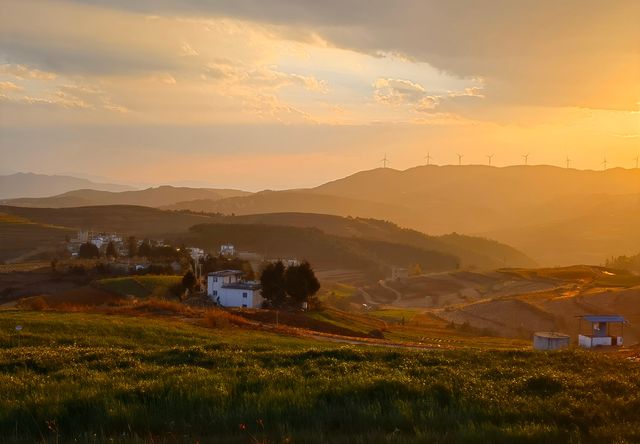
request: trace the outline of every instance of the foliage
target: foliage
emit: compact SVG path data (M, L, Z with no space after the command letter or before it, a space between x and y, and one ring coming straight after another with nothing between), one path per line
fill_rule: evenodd
M279 308L285 305L287 301L287 297L285 283L285 273L286 269L284 265L281 261L268 264L263 268L260 279L262 290L262 296L273 308Z
M185 289L190 290L194 288L197 283L197 279L195 275L192 270L188 270L185 274L182 279L182 285Z
M118 254L115 245L113 241L109 241L106 248L106 257L111 258L117 258Z
M306 260L299 265L287 267L284 275L285 287L287 293L293 302L299 305L306 302L318 292L320 288L320 284L311 266Z
M262 295L268 302L270 306L277 308L287 306L300 307L302 303L308 302L320 289L320 283L316 277L310 264L306 261L298 265L292 265L286 268L280 260L276 262L267 264L264 268L261 275Z
M638 442L640 438L640 365L612 355L577 351L546 353L527 351L481 351L473 350L429 351L365 348L292 338L261 332L236 329L219 330L141 318L43 312L0 312L0 434L5 442L216 442L247 443L246 430L268 442L342 443L425 442L495 443ZM19 338L14 326L24 326Z
M81 245L79 249L79 253L78 254L80 258L86 259L99 258L100 254L98 247L92 243L86 242Z
M632 256L624 256L626 255L611 258L606 260L606 267L611 268L636 272L640 272L640 253Z

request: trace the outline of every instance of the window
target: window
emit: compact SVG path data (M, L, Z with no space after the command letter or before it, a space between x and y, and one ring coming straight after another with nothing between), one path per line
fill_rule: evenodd
M218 278L217 277L213 277L212 280L214 282L218 282Z
M247 304L243 304L242 307L243 308L247 308Z
M248 296L247 292L243 292L243 298L245 298L245 300Z
M213 296L217 296L218 295L218 291L217 290L213 290Z

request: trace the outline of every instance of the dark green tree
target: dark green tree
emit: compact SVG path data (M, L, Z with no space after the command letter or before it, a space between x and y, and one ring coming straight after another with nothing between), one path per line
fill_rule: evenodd
M182 279L182 284L184 288L190 291L192 291L195 286L197 283L197 279L195 275L192 270L188 270Z
M79 257L85 259L99 258L100 254L98 247L92 243L88 242L84 243L80 246L79 253Z
M150 257L152 254L152 248L150 242L150 241L145 239L138 248L137 255L141 257Z
M129 256L131 258L136 257L138 248L137 244L137 240L134 236L130 236L127 242L128 246Z
M285 279L285 288L286 292L290 297L292 303L301 304L309 301L320 289L320 284L310 264L306 261L297 266L291 266L286 269L284 277Z
M111 258L117 258L118 254L115 245L113 241L109 241L107 245L106 252L106 257Z
M280 261L267 264L262 271L260 280L262 287L262 297L267 301L269 305L275 308L280 308L287 304L287 296L285 288L285 265Z

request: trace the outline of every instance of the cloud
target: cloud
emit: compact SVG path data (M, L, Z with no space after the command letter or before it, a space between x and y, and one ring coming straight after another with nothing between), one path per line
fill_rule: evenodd
M188 43L184 42L181 47L181 55L186 56L197 56L199 55L198 51L197 51L191 47Z
M467 87L460 91L449 91L445 93L430 93L420 84L404 79L378 78L373 85L374 90L373 95L375 103L399 107L402 106L408 107L415 111L422 112L430 112L438 107L442 102L462 97L474 97L483 98L482 87Z
M8 81L0 81L0 91L9 92L13 92L22 91L24 88L15 84L15 83Z
M53 80L57 77L56 73L43 71L36 69L30 68L24 65L16 64L0 64L0 74L4 74L12 76L17 78L24 79L49 80Z
M81 3L121 8L143 13L188 16L201 15L234 17L281 27L283 35L309 41L314 35L331 45L371 54L392 53L403 54L410 59L427 62L440 69L462 77L482 76L487 82L487 99L500 104L547 106L573 106L610 109L635 110L640 99L640 59L638 45L640 38L640 2L633 0L606 2L598 0L568 0L560 2L549 0L492 0L481 2L466 0L451 2L436 0L354 0L347 2L336 0L271 0L266 8L263 0L220 0L209 2L198 0L142 0L134 2L122 0L86 0Z
M68 109L87 110L104 110L121 113L125 113L129 110L124 106L113 103L111 97L103 91L92 87L69 84L60 86L56 90L37 94L31 91L20 97L2 97L5 102L11 102L20 104L54 106Z

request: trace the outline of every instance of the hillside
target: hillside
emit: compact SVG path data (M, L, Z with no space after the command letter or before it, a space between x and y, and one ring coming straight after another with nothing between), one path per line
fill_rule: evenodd
M101 191L94 189L78 189L58 195L44 198L23 198L4 200L6 205L42 208L64 208L84 206L113 205L133 205L153 207L161 207L170 205L183 201L205 199L213 201L233 197L247 195L251 193L236 190L178 187L168 186L163 186L142 190L117 192Z
M509 246L488 239L454 234L442 236L429 236L414 230L402 228L390 222L375 219L344 217L323 214L301 213L269 213L252 215L217 217L215 223L281 225L288 226L316 228L330 235L383 241L414 246L457 256L460 260L461 267L466 268L494 269L506 266L527 267L533 266L534 262L521 252Z
M575 266L570 267L539 269L508 269L487 273L458 272L433 274L368 286L364 290L376 303L391 304L397 308L410 308L434 315L448 322L469 327L495 336L529 338L536 331L561 331L576 337L579 325L578 316L589 314L618 314L624 316L630 323L624 327L626 344L631 345L640 343L640 316L637 309L640 298L640 276L625 271L598 267Z
M276 225L228 224L204 224L192 227L190 231L191 236L187 238L190 243L204 247L210 251L215 251L222 243L233 243L239 250L256 252L268 258L293 258L309 260L317 268L342 269L361 269L377 278L389 275L392 267L407 267L418 263L425 271L439 271L459 268L458 258L453 255L409 245L368 239L334 236L325 233L318 229Z
M308 190L259 193L250 196L191 204L183 202L179 208L228 214L247 214L302 211L347 216L374 217L434 235L456 232L493 239L510 245L526 253L539 263L551 265L568 265L578 263L601 264L609 256L636 253L640 248L640 234L636 228L640 223L640 170L611 169L606 171L585 171L547 166L517 166L500 168L483 166L436 166L430 165L399 171L388 168L366 171Z
M9 175L0 175L0 199L27 198L39 198L64 193L78 189L89 188L102 191L117 192L132 190L132 188L124 185L97 183L84 179L68 176L35 174L31 173L18 173Z
M104 206L69 208L36 208L0 206L0 212L21 217L33 222L85 230L126 233L136 235L157 235L165 233L173 233L186 232L191 226L212 220L207 216L164 211L147 207L119 205L117 206Z
M547 353L519 350L430 349L426 350L357 346L271 332L218 326L195 318L193 323L130 316L48 312L0 311L0 327L9 333L17 325L24 325L24 333L0 335L0 433L9 443L78 441L89 435L94 442L257 442L354 443L366 435L368 442L522 442L539 443L590 442L594 437L603 442L638 442L640 426L638 415L640 368L637 363L612 354L575 351Z
M72 234L73 230L68 228L41 223L37 223L19 216L4 213L0 209L0 262L11 260L19 260L27 255L32 256L50 250L63 249L62 243L66 237Z
M324 214L344 216L356 216L383 219L389 214L396 214L407 213L406 209L393 203L378 203L366 200L320 194L307 191L292 190L290 191L265 191L246 196L239 196L215 201L211 199L182 202L172 205L166 206L165 209L176 210L187 210L199 212L245 215L267 213L294 212Z

